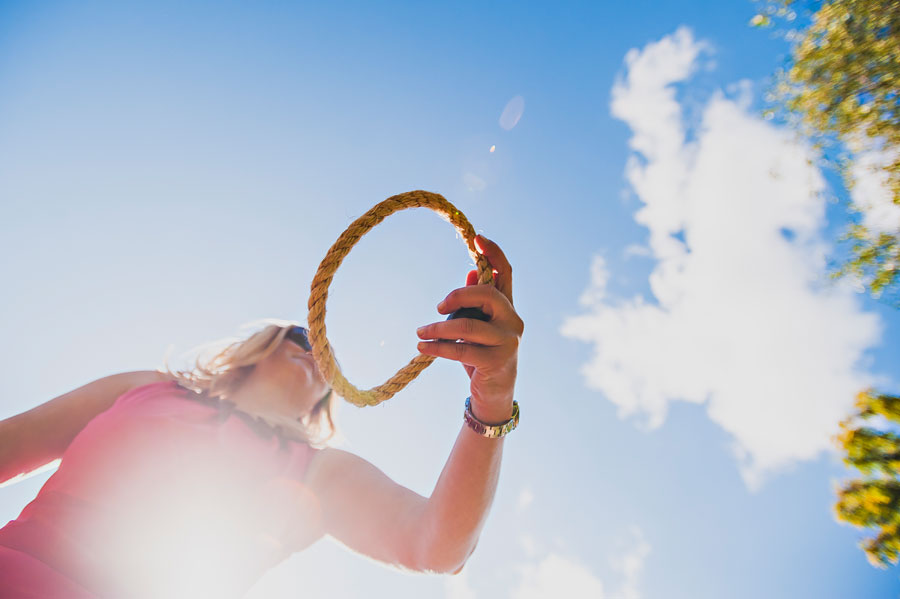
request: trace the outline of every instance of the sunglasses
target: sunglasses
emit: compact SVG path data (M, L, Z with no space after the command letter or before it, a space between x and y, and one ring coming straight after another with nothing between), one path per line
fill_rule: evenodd
M286 335L286 338L292 341L307 351L311 351L312 349L308 336L308 331L305 327L299 326L293 326Z

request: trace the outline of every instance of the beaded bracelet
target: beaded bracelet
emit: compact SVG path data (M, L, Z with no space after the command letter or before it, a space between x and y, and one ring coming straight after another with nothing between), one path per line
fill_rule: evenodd
M512 416L509 421L496 425L492 425L478 420L474 415L471 408L471 396L466 398L464 417L466 424L475 431L484 437L493 438L497 438L502 437L517 427L519 420L519 407L517 401L513 400L513 411Z

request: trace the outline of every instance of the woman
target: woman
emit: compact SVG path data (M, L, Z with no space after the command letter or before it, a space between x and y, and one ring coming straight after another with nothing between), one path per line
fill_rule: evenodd
M355 551L401 570L458 574L475 547L496 489L504 440L485 436L476 421L466 420L431 496L426 498L398 484L362 458L326 444L335 432L332 414L335 397L317 369L303 327L273 323L244 341L233 343L189 372L138 371L105 377L0 423L0 482L61 457L60 466L17 518L0 529L0 597L241 597L271 567L328 534ZM477 285L477 270L468 273L466 286L452 291L437 307L442 315L464 307L478 307L491 317L488 322L464 318L435 322L418 329L420 352L461 362L470 378L471 416L489 426L511 420L518 345L524 326L513 307L511 267L498 245L480 236L475 241L494 269L495 285Z

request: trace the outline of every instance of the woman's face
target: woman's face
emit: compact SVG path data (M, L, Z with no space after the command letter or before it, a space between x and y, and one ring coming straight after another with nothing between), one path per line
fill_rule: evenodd
M311 353L286 337L274 352L256 364L257 375L262 377L274 387L282 391L279 395L284 403L283 407L293 418L307 414L328 391L329 387L321 375Z

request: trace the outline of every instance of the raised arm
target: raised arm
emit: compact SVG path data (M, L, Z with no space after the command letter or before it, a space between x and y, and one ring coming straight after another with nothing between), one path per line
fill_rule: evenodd
M431 498L426 498L395 482L374 465L354 454L335 448L326 448L315 457L306 474L305 482L318 499L324 532L355 552L403 571L457 574L474 548L492 500L498 479L502 439L489 439L479 436L466 426L461 432Z
M169 380L167 374L157 371L133 371L103 377L57 397L24 412L0 421L0 484L11 484L27 477L36 470L59 458L74 438L95 416L109 408L120 395L138 386L160 381Z
M333 448L322 451L310 465L305 481L319 499L326 532L355 551L403 570L454 574L460 572L475 547L491 506L498 482L504 438L485 438L462 423L461 430L432 494L426 498L394 482L379 469L358 456ZM497 245L485 240L480 245L495 270L497 286L477 285L476 270L469 273L466 287L454 290L440 306L439 312L447 314L461 307L478 307L492 317L490 323L460 318L420 328L419 336L424 339L445 339L420 344L420 351L461 361L471 379L472 410L477 418L488 423L506 422L511 416L518 344L524 325L512 307L511 268ZM451 340L462 339L465 343L456 343Z
M517 351L524 324L512 305L512 267L497 244L478 235L476 243L494 269L495 285L477 285L477 271L469 271L466 287L453 290L438 306L439 313L448 314L462 307L477 307L491 317L489 323L465 317L426 325L418 330L419 337L428 341L419 342L419 352L460 361L470 378L471 406L476 419L492 424L508 421L512 417L514 388L517 372ZM492 503L499 477L504 438L485 438L464 424L453 449L423 512L421 525L428 553L427 562L440 571L459 572L474 549Z

